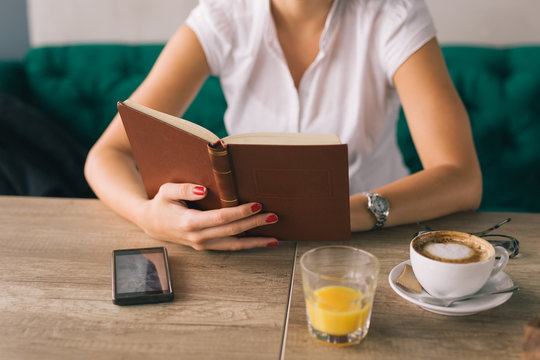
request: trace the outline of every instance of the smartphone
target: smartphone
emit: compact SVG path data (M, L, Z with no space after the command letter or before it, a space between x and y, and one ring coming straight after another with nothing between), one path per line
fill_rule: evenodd
M174 296L170 276L167 251L165 247L152 247L154 248L127 249L113 250L112 257L112 293L113 303L119 305L126 305L152 303L171 301Z

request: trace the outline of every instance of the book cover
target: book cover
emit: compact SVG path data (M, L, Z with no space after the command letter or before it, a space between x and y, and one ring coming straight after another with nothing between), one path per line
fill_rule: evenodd
M272 133L243 134L220 139L209 131L189 121L150 109L130 100L118 103L118 109L131 145L137 166L149 198L154 197L161 185L168 182L179 183L187 182L203 185L208 189L207 197L190 205L202 210L206 210L252 202L261 202L264 212L275 212L280 220L276 223L249 230L245 235L258 236L273 236L282 241L344 241L350 239L350 219L347 148L335 135Z

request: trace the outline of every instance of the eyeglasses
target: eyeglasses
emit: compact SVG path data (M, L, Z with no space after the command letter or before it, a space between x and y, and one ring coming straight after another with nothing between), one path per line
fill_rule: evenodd
M470 234L483 238L489 242L494 246L500 246L504 248L508 251L510 259L516 257L519 253L519 241L515 237L507 235L499 234L495 234L489 233L492 231L511 221L511 217L504 220L489 228L482 231L471 233ZM430 227L422 222L418 222L417 224L423 226L425 230L415 233L414 237L421 233L436 231Z

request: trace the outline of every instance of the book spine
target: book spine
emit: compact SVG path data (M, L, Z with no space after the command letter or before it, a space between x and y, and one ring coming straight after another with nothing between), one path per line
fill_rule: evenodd
M228 207L237 206L239 203L237 197L233 174L232 173L228 150L226 145L221 141L219 141L214 144L208 144L208 151L213 170L215 181L217 186L222 207Z

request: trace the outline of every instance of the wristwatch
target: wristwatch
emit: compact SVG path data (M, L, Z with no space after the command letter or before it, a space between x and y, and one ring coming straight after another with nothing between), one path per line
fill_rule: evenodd
M380 229L383 227L386 220L389 214L389 203L386 198L376 193L372 192L363 192L362 195L366 196L368 200L368 208L374 216L376 220L375 227L374 225L373 229Z

